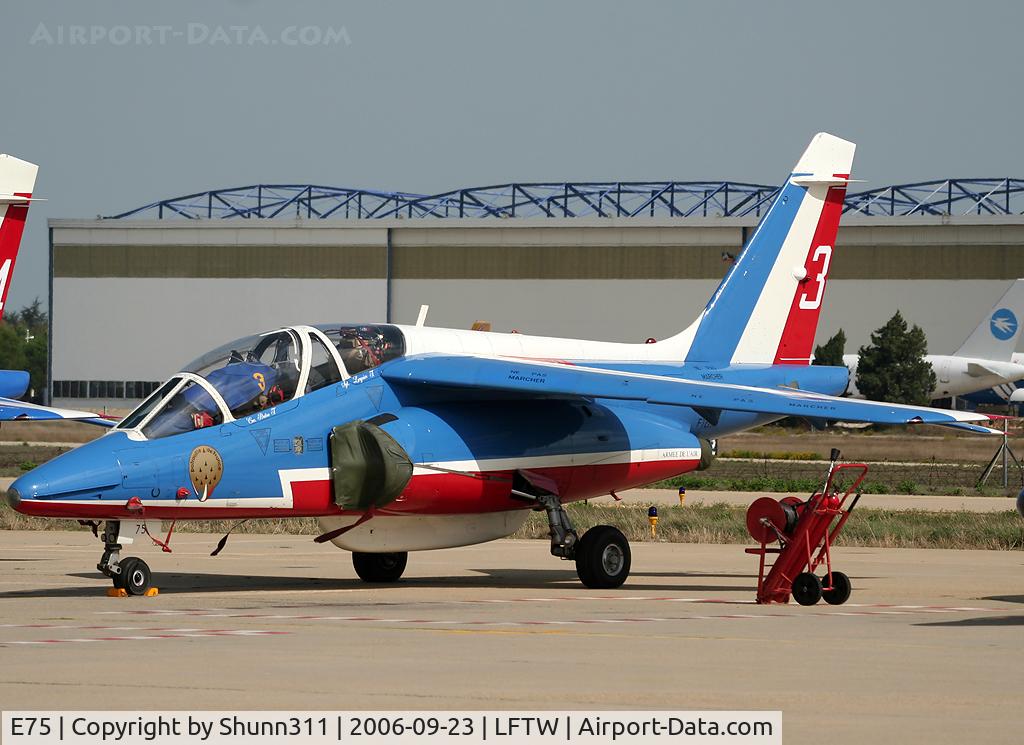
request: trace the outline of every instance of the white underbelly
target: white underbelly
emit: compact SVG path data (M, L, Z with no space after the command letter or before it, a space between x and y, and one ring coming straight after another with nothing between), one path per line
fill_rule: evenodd
M527 508L511 511L457 515L378 515L332 540L336 546L350 551L367 552L393 552L441 549L481 543L505 537L515 532L524 523L530 512ZM354 516L318 518L319 524L325 533L354 523L358 518Z

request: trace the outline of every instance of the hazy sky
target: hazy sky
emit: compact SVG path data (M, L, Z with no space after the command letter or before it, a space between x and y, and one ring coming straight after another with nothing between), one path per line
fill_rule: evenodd
M259 182L315 183L425 192L519 180L729 179L778 183L814 132L828 130L859 143L855 175L872 185L955 176L1024 176L1024 150L1018 145L1024 114L1019 46L1024 4L1017 2L612 2L338 2L65 0L5 4L0 25L0 150L41 164L37 193L51 201L34 205L9 304L14 309L46 293L46 218L106 215L184 193Z

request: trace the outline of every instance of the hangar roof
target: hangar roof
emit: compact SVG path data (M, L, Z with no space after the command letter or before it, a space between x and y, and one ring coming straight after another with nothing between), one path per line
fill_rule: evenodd
M105 218L181 219L280 218L329 219L504 218L652 217L659 218L700 217L758 217L768 210L780 187L736 182L662 182L602 182L514 183L468 188L430 195L302 184L260 184L198 192L155 202ZM848 215L900 217L913 216L1024 215L1024 179L1002 178L960 178L894 185L847 195L843 212Z

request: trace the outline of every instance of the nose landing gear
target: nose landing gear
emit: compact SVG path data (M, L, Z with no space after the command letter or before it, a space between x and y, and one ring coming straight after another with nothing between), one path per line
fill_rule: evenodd
M145 561L137 557L120 558L120 552L124 546L120 543L121 529L120 521L106 521L101 537L104 543L104 551L100 561L97 565L97 569L111 579L115 589L123 590L129 595L145 595L150 589L152 578L152 572Z

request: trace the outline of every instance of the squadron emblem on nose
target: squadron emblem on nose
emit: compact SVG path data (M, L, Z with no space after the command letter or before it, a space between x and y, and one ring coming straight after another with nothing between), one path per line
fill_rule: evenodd
M205 501L211 495L223 476L223 462L221 456L213 447L203 445L196 448L192 451L189 461L189 474L193 488L200 501Z

